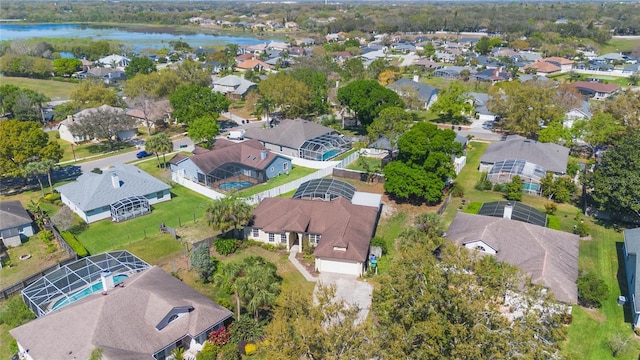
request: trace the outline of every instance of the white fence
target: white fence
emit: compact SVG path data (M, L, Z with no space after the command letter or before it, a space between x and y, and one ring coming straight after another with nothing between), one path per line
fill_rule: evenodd
M274 188L262 192L245 199L250 204L258 204L263 198L275 197L295 190L303 183L307 181L321 178L332 174L334 167L343 168L355 160L360 156L360 152L356 151L341 161L334 161L328 166L314 173ZM223 198L225 195L215 191L209 188L194 182L179 175L178 172L172 172L172 181L186 187L191 190L213 199Z

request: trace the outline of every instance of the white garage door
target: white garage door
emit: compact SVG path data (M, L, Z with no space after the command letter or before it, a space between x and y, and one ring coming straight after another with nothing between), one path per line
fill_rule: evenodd
M319 259L319 264L318 269L321 273L324 272L329 272L360 276L362 272L362 267L361 263L341 261L321 259Z

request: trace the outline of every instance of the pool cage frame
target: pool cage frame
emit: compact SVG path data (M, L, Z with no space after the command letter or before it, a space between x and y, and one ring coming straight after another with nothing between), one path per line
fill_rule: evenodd
M326 178L321 178L308 181L300 185L293 196L294 199L298 198L303 199L322 199L326 201L330 201L338 197L342 197L350 201L352 200L354 195L357 190L354 186L346 182L338 180Z
M522 191L531 195L540 195L542 190L540 181L546 174L546 169L539 165L520 159L508 159L494 163L487 176L488 178L493 184L502 184L511 182L513 177L517 175L520 177L523 182L523 187ZM537 189L531 189L533 184L537 185Z
M111 204L110 205L110 210L112 221L119 222L144 215L151 212L151 207L147 198L143 196L132 196L117 201Z
M299 149L299 157L303 159L318 161L326 161L351 149L351 143L342 136L336 133L329 133L305 141ZM325 158L325 154L334 150L340 151L329 157Z
M265 182L266 176L264 172L250 166L234 162L229 162L215 168L206 174L199 172L197 174L197 181L201 184L210 188L219 188L218 185L219 185L227 180L232 179L239 181L248 181L254 184Z
M54 302L92 284L100 279L101 273L108 270L113 274L131 274L140 272L150 268L149 264L125 250L121 250L98 254L83 258L63 266L43 276L22 290L21 294L24 301L37 317L43 316L53 311L50 305Z

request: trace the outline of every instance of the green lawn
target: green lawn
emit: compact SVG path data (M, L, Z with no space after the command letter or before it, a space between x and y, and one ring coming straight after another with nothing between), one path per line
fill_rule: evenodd
M629 85L628 79L624 77L620 77L599 75L582 74L578 74L579 76L579 80L594 79L601 79L604 83L608 83L615 84L621 86L625 86ZM553 79L560 82L569 82L570 73L564 73L562 74L549 76L549 78Z
M282 174L276 177L271 179L265 183L259 184L242 191L238 192L238 197L249 197L259 193L276 187L290 182L311 174L318 171L318 169L307 168L299 166L294 166L288 175Z
M389 268L392 262L395 251L395 241L399 235L408 225L409 217L404 213L400 212L391 217L386 219L380 220L379 224L376 230L376 237L382 239L386 245L388 253L380 258L378 262L378 273L381 274L389 271Z
M99 253L107 250L120 248L146 238L158 234L160 223L164 223L168 226L178 228L182 225L194 223L194 217L197 222L203 223L204 210L210 199L189 190L181 186L177 185L171 189L172 195L172 200L154 205L150 214L119 223L115 223L107 219L92 224L84 231L77 236L78 240L93 254ZM180 236L180 228L177 232Z
M357 160L350 164L346 168L348 169L367 172L362 163L363 162L367 164L370 171L374 171L381 172L381 168L382 160L378 158L374 158L362 156Z
M612 52L630 52L637 46L640 41L632 39L611 39L604 45L598 45L599 47L598 53L600 55Z
M48 133L50 140L58 142L63 151L63 155L61 162L69 161L103 154L115 151L119 153L133 151L134 147L132 144L124 142L117 144L111 149L107 143L94 144L92 143L86 143L77 145L73 145L67 141L59 139L59 135L58 131L52 131ZM91 160L97 159L99 157L93 157ZM110 156L114 154L109 154Z
M13 85L42 93L52 100L65 100L69 99L70 94L79 84L59 81L36 79L17 77L12 77L0 76L0 85Z

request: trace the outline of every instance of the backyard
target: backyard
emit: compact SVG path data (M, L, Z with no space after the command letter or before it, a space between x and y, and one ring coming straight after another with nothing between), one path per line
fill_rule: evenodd
M52 100L68 100L71 92L78 86L78 84L69 82L50 80L35 79L29 78L0 76L0 82L4 85L13 85L42 93Z
M315 169L307 168L299 166L293 166L289 174L281 174L271 179L264 183L253 186L237 193L239 197L249 197L264 191L280 186L298 179L311 174L319 170Z

